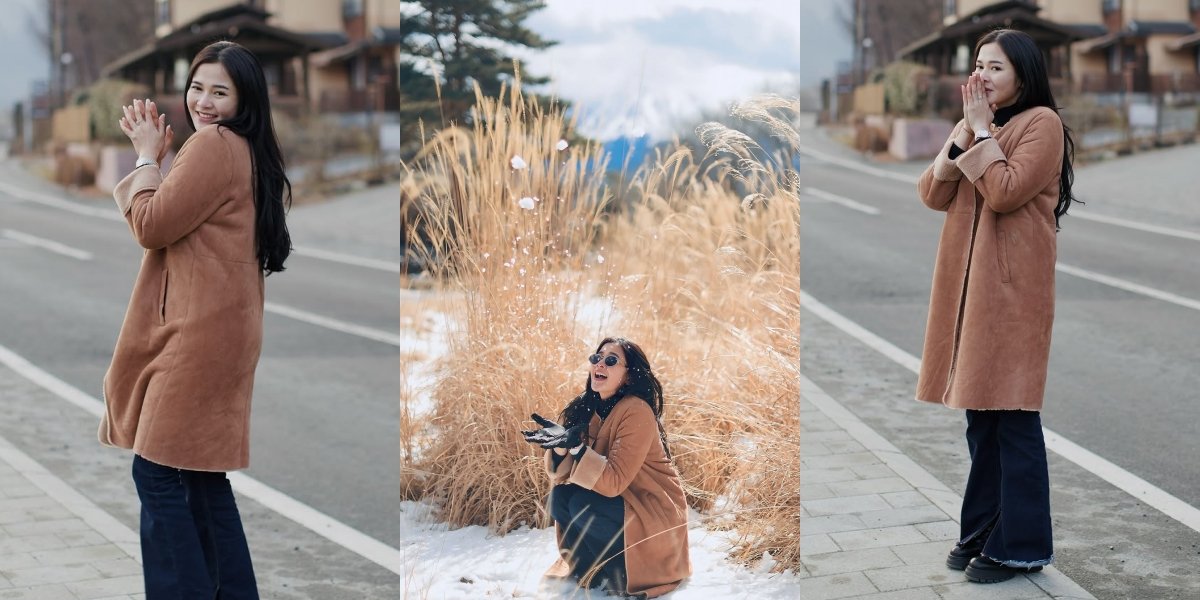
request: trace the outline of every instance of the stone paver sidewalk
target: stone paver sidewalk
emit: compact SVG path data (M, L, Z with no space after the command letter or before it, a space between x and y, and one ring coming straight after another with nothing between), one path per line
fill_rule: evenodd
M114 519L0 436L0 598L27 600L127 600L144 598L137 534Z
M957 515L962 498L924 470L810 381L802 377L801 450L801 505L802 597L806 600L849 598L877 600L952 600L1095 599L1092 595L1051 566L1036 574L1020 575L1007 582L985 585L968 582L962 572L946 568L945 556L958 537Z

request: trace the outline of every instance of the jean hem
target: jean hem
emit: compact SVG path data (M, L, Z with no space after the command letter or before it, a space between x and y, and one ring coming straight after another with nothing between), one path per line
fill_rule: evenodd
M1038 567L1049 565L1053 562L1054 558L1053 553L1049 558L1029 561L1007 560L1003 560L984 554L983 556L1007 567L1020 569Z

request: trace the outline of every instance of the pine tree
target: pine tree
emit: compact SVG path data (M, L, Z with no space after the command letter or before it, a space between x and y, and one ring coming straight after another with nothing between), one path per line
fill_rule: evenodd
M401 116L405 134L412 136L418 119L424 121L427 130L440 128L451 124L470 124L470 107L474 104L474 85L478 84L485 95L497 95L503 82L512 80L514 60L504 46L518 46L534 49L543 49L555 44L523 26L523 22L534 12L545 7L543 0L416 0L402 3L406 14L402 23L401 94ZM522 61L517 61L523 85L544 84L548 79L527 74ZM440 101L434 83L434 76L440 84Z

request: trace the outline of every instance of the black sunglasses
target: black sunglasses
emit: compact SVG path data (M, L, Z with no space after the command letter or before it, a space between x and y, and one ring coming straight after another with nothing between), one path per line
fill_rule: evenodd
M614 355L603 356L597 353L588 357L589 362L594 365L599 363L602 359L607 367L612 367L620 363L618 357Z

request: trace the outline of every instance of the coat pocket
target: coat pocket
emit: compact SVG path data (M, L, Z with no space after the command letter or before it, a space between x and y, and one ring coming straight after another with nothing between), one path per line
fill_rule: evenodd
M997 230L997 257L1002 283L1010 283L1010 266L1008 252L1007 233L1003 230Z
M166 322L167 299L168 283L168 277L169 271L165 269L162 271L159 308L159 318L160 324L165 324Z

